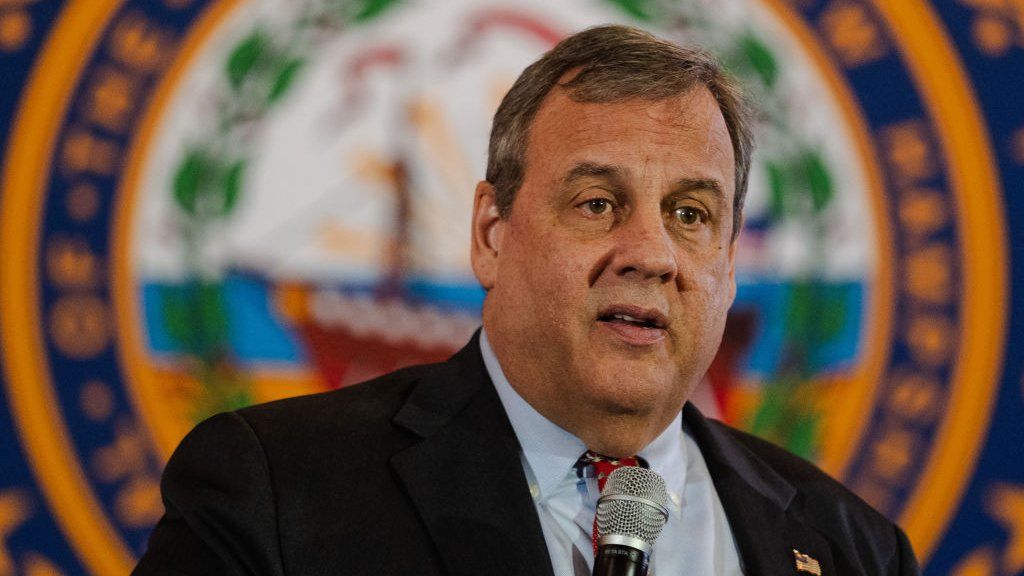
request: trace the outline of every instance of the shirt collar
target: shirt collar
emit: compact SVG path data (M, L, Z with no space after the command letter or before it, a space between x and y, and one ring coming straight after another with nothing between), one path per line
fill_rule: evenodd
M655 472L664 479L669 497L669 503L673 515L678 515L687 478L688 453L684 441L684 433L682 419L682 412L680 411L670 425L650 443L640 451L639 456L646 460L651 470Z
M517 436L525 458L534 476L541 498L551 494L554 489L566 476L587 448L582 441L546 418L525 401L511 385L504 374L489 342L486 331L481 330L480 345L485 366ZM680 493L685 482L686 468L686 452L683 440L682 417L681 411L668 427L638 454L647 461L652 470L665 478L670 492Z
M541 497L551 494L553 490L575 464L586 448L581 440L552 422L538 412L520 396L507 380L490 345L485 331L481 330L480 343L481 351L486 368L517 436L525 458L533 473Z

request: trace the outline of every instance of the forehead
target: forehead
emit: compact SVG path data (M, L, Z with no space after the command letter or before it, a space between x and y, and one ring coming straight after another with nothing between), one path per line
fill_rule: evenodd
M545 99L530 128L526 158L526 178L548 175L553 178L582 161L631 166L638 169L648 169L655 165L680 177L712 178L721 181L723 189L734 190L734 156L727 126L715 99L705 87L701 86L678 96L656 101L636 99L610 103L574 102L562 88L555 88Z

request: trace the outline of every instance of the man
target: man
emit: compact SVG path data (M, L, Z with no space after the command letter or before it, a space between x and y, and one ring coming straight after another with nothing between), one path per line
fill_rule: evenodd
M635 456L667 480L672 514L652 554L653 574L915 574L918 567L901 530L811 465L765 442L705 419L686 400L703 377L716 351L735 292L734 262L752 146L748 119L736 90L710 58L627 27L604 26L570 36L523 73L503 101L494 119L486 178L475 190L471 254L475 274L487 291L481 331L447 363L409 368L351 388L224 413L201 424L183 442L168 464L162 485L167 513L156 528L136 574L589 574L593 560L590 539L595 499L593 465L579 460L584 451L613 459Z

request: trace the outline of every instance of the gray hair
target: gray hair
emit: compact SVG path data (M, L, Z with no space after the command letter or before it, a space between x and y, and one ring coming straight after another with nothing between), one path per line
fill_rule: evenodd
M516 192L523 182L529 127L544 99L557 83L573 101L587 103L609 103L636 99L656 101L685 94L698 85L707 88L717 102L729 132L735 160L735 185L732 240L739 234L753 146L751 113L738 86L728 77L714 58L702 49L681 47L635 28L621 25L605 25L587 29L564 39L537 61L526 68L503 99L494 117L489 145L486 179L494 186L498 211L502 218L508 218ZM577 73L568 81L558 82L566 73L578 69Z

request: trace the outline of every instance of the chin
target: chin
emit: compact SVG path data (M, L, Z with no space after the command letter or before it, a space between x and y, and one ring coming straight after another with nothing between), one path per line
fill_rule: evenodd
M605 412L610 414L627 415L644 415L663 410L679 396L675 393L675 386L670 379L663 377L657 378L645 377L640 374L625 372L615 379L598 386L599 390L595 390L595 404Z

